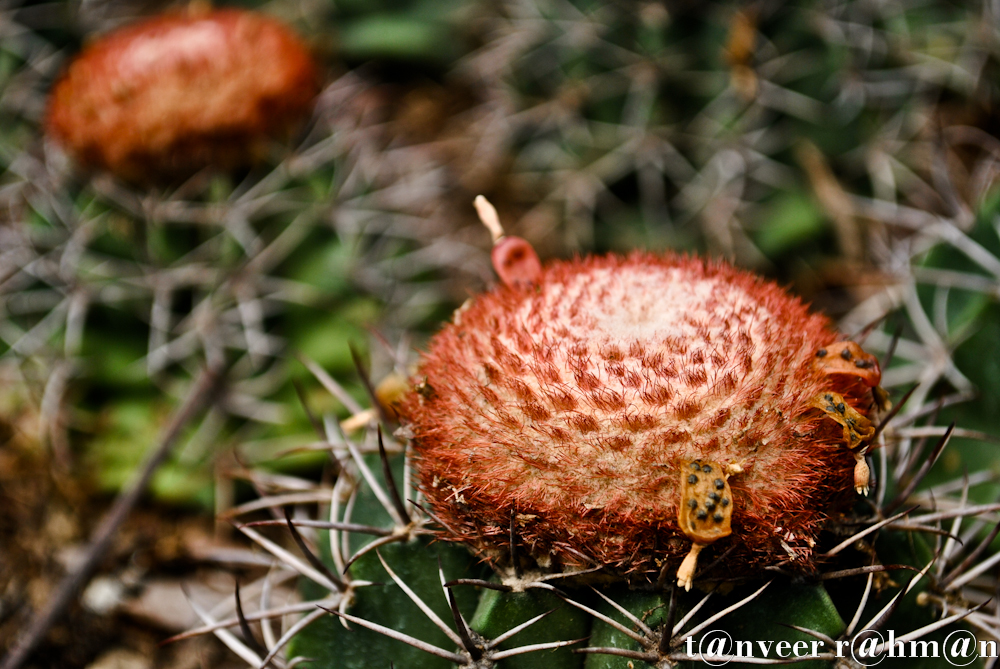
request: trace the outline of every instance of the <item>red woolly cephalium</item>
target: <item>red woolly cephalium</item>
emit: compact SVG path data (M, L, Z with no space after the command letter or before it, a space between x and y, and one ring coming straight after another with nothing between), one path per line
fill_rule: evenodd
M732 548L725 565L730 574L750 573L776 563L809 570L816 536L830 514L850 504L877 409L877 362L852 343L841 342L830 324L776 284L723 263L682 256L635 253L548 263L529 281L513 281L469 301L430 343L418 371L419 390L409 395L400 411L412 435L423 490L436 517L450 529L442 536L467 542L498 565L507 562L511 525L519 549L544 567L564 569L602 565L617 573L650 578L711 543L716 555ZM694 558L688 574L679 574L680 584L690 587ZM867 489L866 467L858 489Z

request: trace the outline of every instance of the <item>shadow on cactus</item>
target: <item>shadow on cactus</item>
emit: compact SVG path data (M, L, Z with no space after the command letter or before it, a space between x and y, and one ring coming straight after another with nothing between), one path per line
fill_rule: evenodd
M980 653L977 638L998 638L991 569L1000 559L990 553L998 504L970 504L970 488L993 477L949 481L916 495L931 512L903 507L948 443L953 425L928 450L918 443L899 464L895 445L912 416L897 419L880 384L879 362L773 284L728 266L690 258L637 255L541 264L524 240L504 236L487 202L479 210L495 231L494 263L505 284L465 305L428 347L411 388L389 396L366 380L375 408L354 419L313 421L340 469L335 484L310 496L323 504L323 521L303 517L303 498L278 494L234 510L233 518L252 510L285 508L285 518L237 524L241 531L275 556L278 570L303 575L303 603L220 620L202 611L205 626L188 634L214 632L252 666L375 667L671 667L694 663L785 663L802 659L821 667L869 665L893 649L909 663L938 666L945 654ZM880 444L878 472L900 471L869 498L868 452ZM297 550L285 549L257 528L283 525ZM306 614L276 636L270 620L299 612ZM403 426L388 440L374 424L400 417ZM340 395L336 381L320 373L322 383ZM360 443L348 435L369 421ZM261 620L264 645L249 625ZM916 414L934 413L933 401ZM227 630L239 625L243 640Z

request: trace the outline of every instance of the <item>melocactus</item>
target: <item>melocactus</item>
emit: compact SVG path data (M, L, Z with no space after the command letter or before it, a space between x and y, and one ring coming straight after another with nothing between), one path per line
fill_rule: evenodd
M107 170L129 181L142 182L182 178L208 166L226 170L253 164L268 152L270 144L292 132L310 111L320 83L317 68L303 42L279 21L258 13L233 8L165 14L133 24L94 41L74 59L52 89L46 119L46 134L85 168Z
M843 341L826 317L809 312L805 304L774 283L720 261L670 254L605 255L539 264L524 241L498 236L493 262L507 282L469 301L431 341L421 360L415 388L400 410L412 439L423 492L435 517L447 528L442 537L466 542L500 567L509 561L509 542L516 541L521 553L543 568L568 570L598 566L630 578L655 579L659 571L680 568L679 583L690 588L699 551L710 544L717 555L727 552L726 571L745 575L776 564L800 571L811 569L817 536L831 514L850 504L855 491L867 493L868 471L863 454L870 448L878 412L887 408L877 362L853 342ZM518 253L504 273L504 243Z

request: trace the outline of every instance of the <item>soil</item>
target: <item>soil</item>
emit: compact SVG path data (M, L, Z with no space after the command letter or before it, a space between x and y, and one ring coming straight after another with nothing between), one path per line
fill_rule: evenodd
M195 555L213 540L213 523L206 514L178 513L176 509L148 506L136 510L119 530L111 549L81 597L75 600L24 666L33 669L182 669L200 667L240 667L244 666L213 637L202 637L161 646L162 642L194 620L191 610L183 611L185 601L169 595L185 583L195 590L202 584L220 585L219 569L203 563ZM79 475L53 464L47 450L22 427L31 423L32 416L20 415L0 422L0 650L8 650L33 615L54 593L67 569L83 557L89 536L111 501L93 493Z

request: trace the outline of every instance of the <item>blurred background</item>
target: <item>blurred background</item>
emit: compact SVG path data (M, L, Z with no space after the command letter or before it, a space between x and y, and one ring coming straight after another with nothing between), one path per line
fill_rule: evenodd
M253 166L226 171L207 168L170 182L138 185L69 159L44 131L49 90L74 55L106 33L157 12L187 8L150 0L0 1L0 649L9 645L81 556L100 516L141 464L205 364L226 364L229 382L222 398L189 424L137 510L123 524L90 585L52 629L28 666L127 669L244 666L210 636L158 647L158 643L197 622L185 598L231 598L233 575L259 570L260 558L216 516L266 490L328 480L332 469L304 408L344 418L360 411L366 395L351 349L374 384L406 378L421 342L466 298L493 284L489 236L476 219L471 200L482 193L496 205L508 232L526 237L545 259L595 252L672 249L721 257L780 281L853 336L869 328L864 348L882 357L894 352L883 384L895 395L916 386L904 414L930 434L955 419L961 438L932 471L930 483L977 471L971 495L992 501L999 462L987 434L1000 434L1000 192L996 187L1000 153L1000 2L897 0L754 2L588 0L282 0L230 3L278 18L301 36L318 64L321 86L307 121Z

